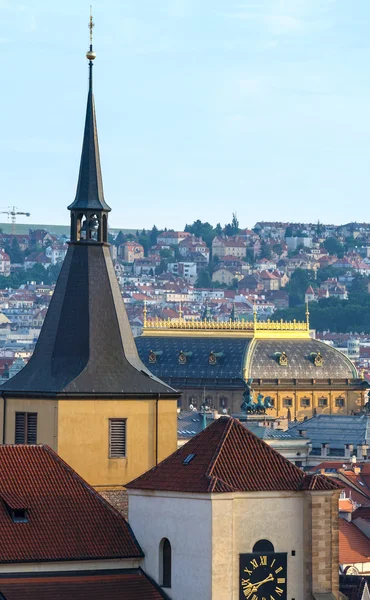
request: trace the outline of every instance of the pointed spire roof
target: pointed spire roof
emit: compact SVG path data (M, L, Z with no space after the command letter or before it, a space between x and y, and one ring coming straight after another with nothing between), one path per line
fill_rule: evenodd
M236 419L229 417L221 417L158 465L125 486L130 489L140 489L196 493L271 491L295 491L315 489L335 490L339 487L322 476L317 476L314 482L297 467L270 446L260 439Z
M108 244L95 241L71 241L34 352L26 366L0 388L10 397L83 397L145 399L156 397L174 399L182 395L151 374L139 358L112 261ZM83 210L110 210L103 200L94 108L90 78L90 87L78 193L72 207ZM90 61L90 72L95 55L91 46L87 56ZM83 189L88 195L82 194Z
M97 130L95 109L92 80L93 61L96 55L93 50L92 44L90 44L90 49L86 55L89 60L89 87L87 103L85 125L79 175L76 196L74 202L68 206L68 210L99 210L110 211L111 209L105 201L104 197Z

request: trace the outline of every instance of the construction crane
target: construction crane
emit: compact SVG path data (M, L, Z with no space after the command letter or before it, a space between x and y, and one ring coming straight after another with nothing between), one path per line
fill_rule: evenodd
M7 211L0 211L0 214L6 214L9 216L7 217L11 219L11 233L14 235L16 232L16 216L19 215L23 215L27 217L31 217L29 212L23 212L17 211L17 207L15 206L9 206Z

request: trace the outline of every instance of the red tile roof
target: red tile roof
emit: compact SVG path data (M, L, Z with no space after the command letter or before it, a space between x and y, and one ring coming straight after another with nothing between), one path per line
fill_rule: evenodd
M45 576L37 576L37 574L28 574L24 576L7 575L0 578L0 591L7 600L87 600L99 600L103 599L116 600L160 600L167 597L145 574L140 568L117 572L87 573L58 573Z
M118 558L141 557L142 552L125 519L47 446L5 445L0 447L0 529L1 533L0 556L0 563ZM9 512L11 508L27 508L28 523L13 522Z
M370 541L362 531L360 531L354 523L350 523L341 517L339 520L339 560L340 564L348 564L370 562Z
M146 489L196 493L244 491L267 491L313 489L337 489L338 486L319 475L307 476L298 468L246 428L238 420L222 416L165 460L127 485L128 489ZM187 465L184 460L194 455Z

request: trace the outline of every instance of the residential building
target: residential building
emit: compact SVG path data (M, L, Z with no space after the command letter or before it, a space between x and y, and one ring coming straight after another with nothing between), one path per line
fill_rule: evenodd
M136 260L144 258L144 249L142 245L136 242L125 242L120 248L122 257L125 262L132 263Z
M197 277L197 266L195 262L174 262L172 263L168 263L168 271L176 276L184 278L185 281L191 284L195 284Z
M8 277L10 274L10 265L11 265L9 256L4 250L0 250L0 275L4 277Z
M161 245L162 244L166 244L170 246L179 246L180 242L181 242L187 238L191 237L191 234L188 232L163 231L157 238L157 244Z
M212 255L217 256L221 258L225 256L231 256L236 257L240 259L246 257L246 242L237 236L229 237L228 236L222 237L216 237L212 240Z
M115 510L50 448L43 445L0 446L0 476L3 483L0 495L0 525L2 533L0 556L0 597L11 600L37 600L44 598L77 600L84 598L121 598L157 600L168 597L146 575L142 569L144 556L143 551L123 516ZM35 442L34 425L29 418L29 431Z

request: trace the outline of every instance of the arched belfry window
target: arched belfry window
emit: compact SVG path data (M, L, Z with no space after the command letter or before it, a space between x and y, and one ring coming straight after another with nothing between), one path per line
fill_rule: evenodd
M253 547L253 553L259 553L257 552L264 553L273 553L274 551L274 547L272 543L268 540L264 539L260 539L262 540L257 541Z
M163 538L160 543L160 551L159 555L160 561L160 576L159 578L161 586L167 588L171 588L171 581L172 559L172 551L170 542L167 538Z

